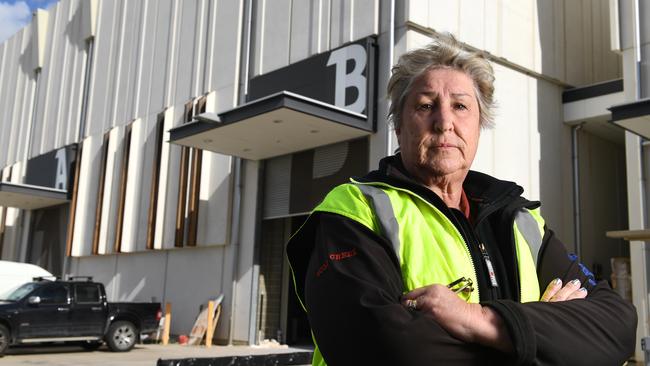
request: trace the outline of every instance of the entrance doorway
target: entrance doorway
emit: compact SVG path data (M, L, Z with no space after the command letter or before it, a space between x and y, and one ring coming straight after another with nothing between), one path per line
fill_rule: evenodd
M300 227L307 217L304 215L290 217L262 220L262 229L260 255L260 269L258 307L258 343L266 339L274 339L281 343L293 345L312 345L310 329L307 317L295 294L295 289L285 252L286 244L292 234Z

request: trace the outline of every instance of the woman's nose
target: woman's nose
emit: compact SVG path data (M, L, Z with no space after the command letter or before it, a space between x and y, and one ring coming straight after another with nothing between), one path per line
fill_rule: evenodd
M435 131L443 132L446 131L453 130L453 118L454 118L451 107L447 105L440 105L439 107L433 115L433 127Z

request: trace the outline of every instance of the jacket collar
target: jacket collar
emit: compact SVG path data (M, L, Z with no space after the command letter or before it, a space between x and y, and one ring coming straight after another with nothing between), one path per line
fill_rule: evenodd
M480 207L490 206L494 204L506 203L519 196L523 193L523 188L513 182L501 180L486 174L470 170L463 184L463 188L470 201ZM403 165L400 153L398 154L386 157L381 160L379 164L379 169L372 171L363 177L356 179L362 182L380 182L411 191L427 198L438 206L445 203L432 191L412 178Z

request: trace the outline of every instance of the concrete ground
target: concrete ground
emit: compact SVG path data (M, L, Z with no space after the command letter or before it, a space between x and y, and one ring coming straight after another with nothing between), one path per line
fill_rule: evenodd
M5 356L0 359L0 366L11 365L65 366L72 365L115 366L155 366L157 361L161 359L204 358L234 356L271 354L290 352L310 351L309 349L284 347L228 346L213 346L209 348L202 346L184 346L176 344L171 344L166 346L155 344L138 344L131 352L121 353L110 352L104 345L97 351L88 352L77 346L67 345L35 346L23 346L10 348Z

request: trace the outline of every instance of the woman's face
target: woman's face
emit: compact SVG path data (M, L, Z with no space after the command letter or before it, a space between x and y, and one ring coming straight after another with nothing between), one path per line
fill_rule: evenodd
M396 131L403 162L408 172L424 182L443 177L464 180L476 153L480 132L479 115L479 106L472 79L464 72L447 68L428 70L415 80L405 102L401 115L401 125Z

